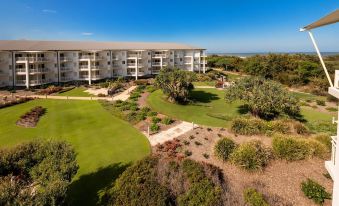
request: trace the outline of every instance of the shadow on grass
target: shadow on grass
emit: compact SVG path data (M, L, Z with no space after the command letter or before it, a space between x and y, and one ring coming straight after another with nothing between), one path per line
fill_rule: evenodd
M117 163L106 167L100 168L95 172L89 174L83 175L77 180L71 183L70 187L69 187L67 203L69 205L97 205L99 198L99 192L103 191L107 187L114 183L114 182L119 176L130 164Z
M191 100L197 103L209 103L213 101L214 100L218 100L221 98L216 94L215 94L203 91L195 90L194 90L190 92Z

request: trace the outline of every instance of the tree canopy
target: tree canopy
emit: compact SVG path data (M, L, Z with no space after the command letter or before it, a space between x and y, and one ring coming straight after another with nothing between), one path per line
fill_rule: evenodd
M262 118L267 119L272 119L279 116L295 116L299 115L300 109L299 105L298 100L291 95L282 85L276 82L257 77L246 77L239 80L232 85L226 89L225 94L226 101L231 102L237 100L242 100L247 108L248 108L252 115Z
M61 141L48 141L37 140L22 144L9 149L4 149L0 150L0 205L59 205L63 204L66 197L67 188L73 176L77 173L78 167L76 160L76 154L70 145Z
M160 71L160 72L158 76L156 77L155 82L156 86L162 90L165 95L167 95L169 101L173 102L182 103L189 101L189 92L194 88L192 83L196 78L196 74L192 72L186 71L176 68L165 68Z

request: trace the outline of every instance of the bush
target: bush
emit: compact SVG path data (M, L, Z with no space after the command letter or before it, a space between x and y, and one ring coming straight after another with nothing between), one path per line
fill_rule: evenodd
M324 203L325 199L331 199L331 194L326 191L325 188L318 183L313 180L309 179L306 179L308 180L302 182L301 185L301 189L307 198L311 199L317 204L321 205Z
M154 123L150 126L150 130L153 132L155 132L159 131L160 128L159 125L158 125L155 123Z
M141 110L141 112L146 113L146 114L152 110L148 107L142 107Z
M309 152L311 157L316 156L314 157L324 158L327 152L328 152L328 148L327 150L326 145L323 144L318 141L314 140L308 140L308 145L310 152Z
M152 117L152 122L153 124L157 124L157 123L161 122L161 119L157 117Z
M237 118L233 120L231 124L231 129L234 133L244 135L253 135L263 133L261 132L265 129L265 125L263 121L259 119L251 119L241 118Z
M156 89L154 86L150 85L146 87L147 92L151 93L157 90Z
M271 158L272 157L271 152L267 147L266 149L260 141L251 141L241 145L231 154L230 158L232 162L233 163L247 170L260 170L267 165Z
M192 152L188 150L187 151L186 149L184 153L186 157L193 155L192 154Z
M300 122L295 121L293 124L293 126L295 133L303 135L309 134L309 130L305 125Z
M280 158L285 159L291 161L304 159L310 155L310 151L308 145L306 141L302 139L292 138L294 137L288 137L284 138L284 137L277 136L273 138L272 145L274 153Z
M151 117L154 116L156 116L158 113L154 111L150 111L150 113L149 111L147 115Z
M336 112L339 110L337 108L333 107L326 107L326 111L327 110L331 112Z
M66 193L72 179L77 172L78 168L75 151L73 149L70 145L62 141L49 141L35 140L35 141L24 143L10 149L4 149L0 150L0 205L62 205L65 203Z
M101 97L106 97L107 95L100 93L96 96Z
M313 138L316 138L314 139L320 142L325 145L328 150L331 150L332 146L331 138L330 135L324 134L319 134L317 135Z
M169 125L173 123L173 120L171 118L167 117L166 117L162 119L162 123L166 125Z
M146 79L140 79L138 80L134 80L134 83L137 85L148 85L148 80Z
M208 157L210 156L206 153L203 153L203 157L206 159L210 158Z
M316 100L316 104L320 106L326 106L326 104L324 100L318 100L320 99Z
M235 150L236 146L236 145L232 139L228 138L223 138L219 140L218 141L214 147L214 152L216 156L220 159L224 161L227 161L229 158L232 152Z
M244 195L244 199L247 204L249 204L249 206L269 206L269 205L264 198L262 194L257 191L256 189L252 188L247 188L246 190L245 188L243 195Z

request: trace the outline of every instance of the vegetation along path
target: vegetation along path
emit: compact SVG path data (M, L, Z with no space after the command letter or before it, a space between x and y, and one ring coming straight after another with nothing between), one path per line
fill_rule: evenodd
M117 118L105 111L97 101L71 101L49 100L39 99L7 108L0 109L0 143L1 147L13 145L36 138L65 140L71 143L74 147L77 154L77 160L80 167L78 172L72 183L70 191L72 205L94 205L98 199L98 193L107 186L122 172L127 165L145 156L150 153L150 148L149 143L145 137L128 123ZM46 113L40 119L36 128L23 128L16 125L16 121L24 114L35 106L41 106L46 108Z

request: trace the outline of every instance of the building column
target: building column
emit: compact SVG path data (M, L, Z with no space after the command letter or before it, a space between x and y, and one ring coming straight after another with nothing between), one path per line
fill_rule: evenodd
M194 69L194 53L191 57L191 70L193 73Z
M163 57L161 55L160 60L160 65L161 69L160 67L161 71L163 67Z
M16 84L16 65L15 52L12 52L12 82L13 86L12 84L13 88L14 88Z
M26 80L26 88L29 88L30 84L29 71L29 67L28 60L25 61L25 66Z
M201 52L199 55L199 59L198 64L199 62L198 66L199 70L199 75L201 72Z
M88 63L88 82L90 86L91 84L91 61L89 58Z
M138 55L139 57L138 53L135 61L136 61L135 75L135 80L138 80Z
M206 71L206 57L204 55L203 60L203 73L207 72Z
M113 78L113 74L114 76L113 71L113 64L112 51L110 51L110 65L109 69L110 73L110 78Z
M57 66L58 80L58 84L60 84L61 78L60 63L60 54L58 50L57 53Z

